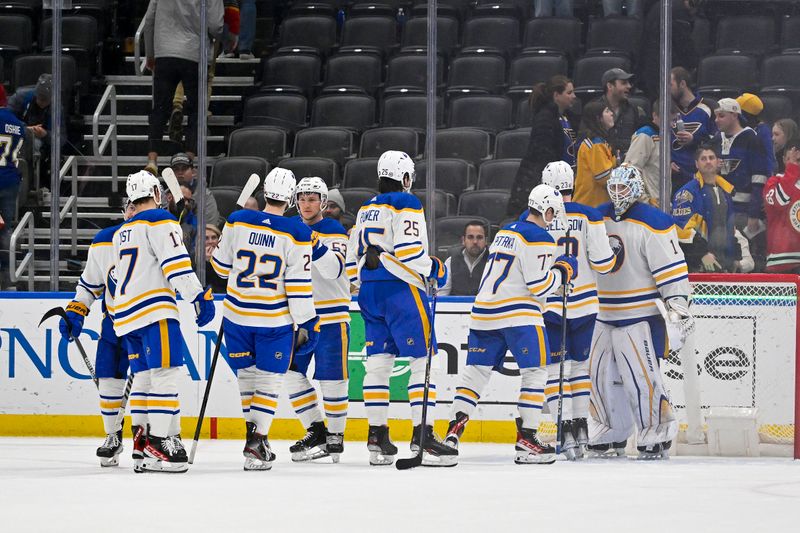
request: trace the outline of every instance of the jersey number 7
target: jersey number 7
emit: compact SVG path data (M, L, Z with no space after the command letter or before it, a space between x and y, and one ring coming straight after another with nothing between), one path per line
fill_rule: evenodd
M492 294L495 294L503 281L507 278L512 264L515 259L514 255L497 252L490 255L487 259L489 267L484 276L479 287L479 293L484 284L491 275L494 267L495 262L505 261L505 265L502 271L497 278L493 286Z

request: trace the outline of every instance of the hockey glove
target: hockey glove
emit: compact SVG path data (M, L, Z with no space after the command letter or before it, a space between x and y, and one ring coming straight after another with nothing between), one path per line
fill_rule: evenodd
M446 284L449 272L445 265L438 257L434 256L430 256L432 263L431 267L431 271L429 275L429 279L435 280L438 288L442 288Z
M319 322L319 317L315 316L314 318L300 325L299 324L295 345L295 355L299 356L306 355L314 351L319 339L319 333L320 329Z
M578 265L576 257L571 255L562 255L557 257L552 268L561 272L561 284L566 285L578 275Z
M667 311L667 331L670 341L670 345L675 349L679 349L683 344L688 336L692 334L695 328L695 322L690 310L687 299L682 296L677 296L668 299L666 303Z
M374 270L381 266L380 257L381 250L375 246L371 245L367 247L365 257L365 261L364 265L367 270Z
M66 321L62 318L59 324L59 329L61 336L71 342L75 338L79 336L82 330L85 318L89 312L89 308L83 303L76 301L71 301L66 307Z
M212 321L215 315L215 307L210 286L205 291L201 292L193 301L193 302L197 316L196 321L198 327L202 327Z

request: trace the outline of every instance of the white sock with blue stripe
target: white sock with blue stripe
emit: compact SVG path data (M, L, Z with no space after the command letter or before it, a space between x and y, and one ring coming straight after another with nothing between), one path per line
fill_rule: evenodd
M349 401L348 392L348 380L324 380L319 382L322 390L325 415L327 419L327 423L328 431L332 433L344 433L347 419Z
M527 429L532 429L537 430L541 416L542 409L544 402L544 390L547 380L547 370L544 368L530 368L520 369L521 377L521 386L518 404L519 411L523 422L522 426Z
M140 426L146 429L148 424L148 404L147 399L151 384L149 370L137 372L135 375L128 404L128 411L131 417L132 426Z
M424 394L424 388L426 361L426 357L412 358L409 365L411 372L408 387L409 404L411 408L412 422L414 426L421 424L422 413ZM432 374L429 383L428 406L428 413L426 425L433 425L434 418L433 414L436 404L436 387Z
M318 400L317 393L312 384L304 374L294 371L288 371L285 379L288 396L292 406L296 414L304 428L309 428L313 422L322 422L322 416L318 407Z
M255 365L247 368L237 370L236 373L240 394L241 407L245 421L251 422L252 420L250 408L255 391L255 384L256 372Z
M100 405L100 409L105 433L108 434L115 432L121 429L121 425L115 425L116 420L120 407L126 381L125 379L105 378L98 378Z
M367 357L365 364L365 373L363 384L363 398L368 420L370 426L377 426L388 425L388 411L390 398L389 383L395 356L390 354L375 354Z
M572 397L572 418L588 418L589 410L589 403L591 391L591 380L589 374L589 361L588 360L581 362L572 362L571 371L569 375L570 388Z
M256 424L256 433L267 436L278 405L278 399L283 386L284 374L269 372L256 369L255 390L250 409L251 420Z
M467 365L462 372L461 377L461 384L456 389L451 411L450 419L455 421L457 412L462 412L471 417L471 415L477 405L483 390L488 383L491 376L492 367L483 365Z
M555 420L558 410L560 363L547 365L548 376L545 391L546 400L548 404L549 410ZM569 377L571 373L572 365L572 361L564 361L564 368L563 392L562 413L562 420L571 420L573 417L573 410L572 395Z
M182 367L174 367L170 368L160 368L150 370L150 378L151 384L147 399L148 418L150 426L150 434L159 437L166 437L180 434L180 406L178 396L178 389L177 378L183 371Z

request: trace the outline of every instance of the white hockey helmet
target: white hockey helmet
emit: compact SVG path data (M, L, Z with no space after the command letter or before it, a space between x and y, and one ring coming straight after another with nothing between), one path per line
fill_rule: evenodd
M547 164L542 172L542 183L552 187L560 192L565 191L572 191L574 187L574 173L572 167L567 163L563 161L555 161Z
M619 217L626 212L644 193L644 184L642 175L639 169L635 166L624 163L618 167L613 169L606 185L609 196L614 206L615 214Z
M556 219L565 222L563 197L559 191L548 185L544 184L540 184L533 188L528 199L528 207L541 213L547 224ZM553 209L553 218L547 221L546 214L549 209Z
M297 199L301 193L316 193L320 195L321 205L321 209L324 210L327 204L328 192L328 187L322 178L318 177L305 177L298 182L295 191L295 199Z
M145 198L153 198L157 204L160 204L162 197L160 183L159 179L148 171L142 170L128 176L126 182L126 192L129 202L134 202L137 200Z
M265 199L269 199L286 202L290 208L294 205L294 193L296 185L296 180L292 171L278 167L276 167L269 172L265 178L263 186Z
M388 178L402 183L405 191L409 191L415 178L415 168L413 160L406 153L401 151L390 150L385 152L380 156L377 167L378 175L379 178ZM410 180L408 187L405 186L404 179L407 173Z

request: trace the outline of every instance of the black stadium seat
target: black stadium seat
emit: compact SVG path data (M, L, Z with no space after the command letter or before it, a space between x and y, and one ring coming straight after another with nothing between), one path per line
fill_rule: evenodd
M506 76L506 63L502 56L491 53L484 54L468 54L459 56L452 60L449 70L448 92L454 93L466 90L498 94L504 91Z
M601 94L603 90L601 81L603 73L612 68L621 68L630 73L630 62L627 58L620 56L609 55L607 56L586 56L576 61L573 76L575 90L579 95L587 97L593 97Z
M378 157L368 157L364 158L354 159L347 162L344 169L343 180L343 188L372 188L376 186L377 182L377 169Z
M480 216L485 218L495 225L499 224L506 216L506 209L510 195L509 190L477 190L464 192L459 199L458 210L458 215L471 215Z
M5 64L11 65L14 57L21 54L26 54L31 52L33 48L33 32L31 19L23 15L0 15L0 56L5 60ZM0 74L3 80L7 79L4 72L0 69Z
M448 216L455 214L456 204L456 200L454 195L438 188L434 192L434 206L435 210L434 217L437 218ZM418 189L410 191L419 199L422 204L423 209L427 209L426 196L426 189Z
M482 160L488 158L491 154L491 136L488 132L474 128L449 128L436 131L436 153L437 157L463 159L478 166Z
M773 123L779 119L790 117L794 117L792 100L787 95L778 93L762 93L758 94L764 105L764 109L761 116L766 122Z
M269 164L265 159L257 157L227 157L216 160L213 165L208 185L213 187L230 186L243 187L249 178L251 174L257 174L263 180L271 168Z
M322 178L329 187L336 185L339 181L339 168L335 161L329 158L315 157L293 157L281 160L277 166L291 170L295 175L298 180L304 177L314 176Z
M337 24L335 18L326 16L294 16L284 19L280 26L279 48L306 48L324 55L336 44Z
M384 55L397 46L397 31L395 18L391 16L364 16L362 17L348 18L344 23L342 29L341 46L343 50L350 48L374 49Z
M78 79L88 87L92 75L99 72L98 60L101 47L97 20L91 16L75 15L73 16L64 16L62 20L62 50L64 54L75 57L78 68ZM40 50L45 53L50 53L52 40L52 19L48 18L42 22L40 41Z
M443 53L450 55L458 48L459 24L457 19L445 16L439 16L437 19L437 49ZM423 48L427 47L427 19L424 17L412 18L406 22L403 29L402 43L402 49L411 48Z
M511 64L508 82L509 88L509 94L522 94L529 93L534 85L541 82L546 82L554 75L566 75L568 71L568 65L566 57L560 54L544 55L530 54L532 55L523 55L514 59Z
M425 95L407 95L401 94L387 97L383 100L381 118L381 126L392 126L418 128L423 130L426 128L427 98ZM441 98L437 98L437 125L443 125L444 107Z
M785 53L788 52L796 52L800 51L800 16L794 15L795 16L786 17L782 20L780 49Z
M717 37L716 48L716 53L740 53L762 55L768 53L776 48L776 30L774 17L770 15L745 15L743 16L729 16L721 18L718 22L716 32Z
M475 185L477 178L476 166L462 159L446 158L436 158L436 188L452 194L457 198L465 190L470 187ZM419 189L424 189L427 185L427 161L421 161L416 167L416 177L414 188Z
M521 159L496 159L483 162L479 168L478 189L499 189L510 190L512 186L520 164Z
M795 92L800 90L800 55L792 54L774 56L765 58L761 67L761 85L762 91L769 92L781 92L788 91Z
M523 51L537 51L563 53L573 60L579 53L581 45L582 24L580 20L573 18L566 18L548 17L546 18L533 18L526 23L523 44Z
M740 54L709 55L699 61L697 76L697 85L700 93L711 96L717 99L728 96L735 96L749 90L754 90L758 72L756 59L752 56Z
M513 103L511 99L505 96L491 95L467 95L452 98L450 102L449 117L450 127L472 127L494 132L510 128L513 121Z
M622 16L610 16L591 20L586 45L586 54L605 54L612 53L625 55L633 60L637 57L641 45L642 27L642 21L636 17Z
M352 158L355 153L355 146L354 133L351 129L336 127L313 127L298 131L295 136L292 154L295 157L319 157L331 159L336 162L339 167L343 167L347 159Z
M427 56L423 53L401 53L391 58L387 65L387 76L383 95L397 94L405 90L425 91L427 80ZM443 86L444 76L444 62L441 56L437 54L437 86Z
M462 43L462 48L480 48L490 50L495 50L509 57L520 47L520 24L518 18L505 16L482 16L469 19L464 25Z
M521 158L525 157L530 139L531 132L531 128L516 128L518 129L509 130L498 133L495 142L494 158L498 159Z
M383 63L380 56L367 53L343 53L334 55L327 60L325 67L324 89L326 92L342 88L358 88L369 94L374 94L377 90L381 83L383 71Z
M482 217L465 215L455 215L453 216L438 218L435 221L435 227L437 254L447 254L450 248L461 243L461 237L463 236L466 225L471 222L477 221L481 223L488 229L490 225L490 221ZM490 236L486 234L487 242Z
M227 157L246 156L262 157L274 165L277 160L288 155L288 143L286 130L277 127L267 126L254 126L237 129L232 132L229 138Z
M371 129L364 131L360 139L359 157L378 157L384 152L388 150L399 150L404 152L413 158L419 154L421 149L421 136L418 129L397 127L384 127Z
M307 124L307 109L308 103L305 96L297 94L262 94L252 96L244 102L243 118L245 126L262 125L269 125L281 127L291 131L303 127Z
M261 66L260 90L271 90L293 88L310 97L320 84L321 60L318 55L309 53L281 53L262 59Z
M378 190L367 188L348 188L346 189L340 189L340 191L347 207L348 212L356 214L361 206L367 201L378 194Z
M231 213L240 209L240 207L236 203L242 191L243 185L238 186L231 186L209 187L209 190L212 194L216 202L220 217L227 219Z
M314 100L312 105L311 126L332 126L345 127L357 130L361 130L374 126L376 122L375 111L375 99L366 95L352 94L338 95L323 95Z

